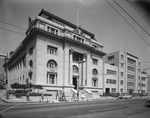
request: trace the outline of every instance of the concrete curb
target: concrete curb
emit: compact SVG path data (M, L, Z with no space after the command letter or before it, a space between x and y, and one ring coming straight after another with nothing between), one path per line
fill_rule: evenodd
M79 99L79 101L76 100L72 101L62 101L54 100L56 99L46 101L46 99L44 102L34 101L35 100L28 101L16 98L17 99L7 99L3 98L6 96L1 97L3 96L0 96L0 100L4 102L5 103L40 103L38 104L47 103L69 103L73 102L71 103L76 102L81 102L94 101L109 100L117 100L117 98L111 97L105 97L93 98ZM140 99L147 98L149 97L134 97L131 99Z

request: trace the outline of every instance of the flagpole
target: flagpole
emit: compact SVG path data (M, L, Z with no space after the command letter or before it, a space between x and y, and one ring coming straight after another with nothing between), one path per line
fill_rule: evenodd
M78 24L79 26L78 21L78 8L77 11L77 30L78 28Z

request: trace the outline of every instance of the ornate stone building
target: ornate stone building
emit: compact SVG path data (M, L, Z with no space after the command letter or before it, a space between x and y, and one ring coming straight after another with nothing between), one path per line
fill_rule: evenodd
M5 88L5 84L6 80L5 81L6 78L5 71L3 66L5 62L6 58L6 54L0 54L0 89Z
M105 54L103 51L103 45L98 42L95 38L94 34L65 20L58 17L42 9L38 16L34 19L29 18L29 26L26 32L26 36L25 38L14 52L7 63L8 71L8 81L9 89L11 84L17 82L21 84L30 83L37 85L41 85L48 91L55 92L59 90L63 90L66 92L76 92L77 87L78 88L83 91L88 93L99 94L103 92L103 57Z

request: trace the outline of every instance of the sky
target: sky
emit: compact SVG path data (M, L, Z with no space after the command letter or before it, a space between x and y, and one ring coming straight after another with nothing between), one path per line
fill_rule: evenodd
M118 50L127 52L138 57L145 65L150 67L150 37L130 18L122 11L118 8L114 9L109 3L112 0L105 1L107 0L0 0L0 53L8 53L16 49L18 45L22 42L25 37L25 32L28 26L28 17L35 18L42 9L42 8L57 16L75 24L77 21L76 12L78 8L79 17L78 21L80 26L88 31L94 33L96 38L98 42L103 43L104 47L103 51L106 53L110 53ZM145 30L150 32L148 24ZM131 0L134 1L136 0Z

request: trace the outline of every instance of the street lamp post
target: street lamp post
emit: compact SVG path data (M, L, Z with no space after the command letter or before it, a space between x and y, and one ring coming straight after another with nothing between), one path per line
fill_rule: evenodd
M80 76L79 73L80 75L79 70L79 64L86 62L85 61L84 59L83 61L79 61L78 64L78 72L77 85L77 98L79 101L79 80Z

